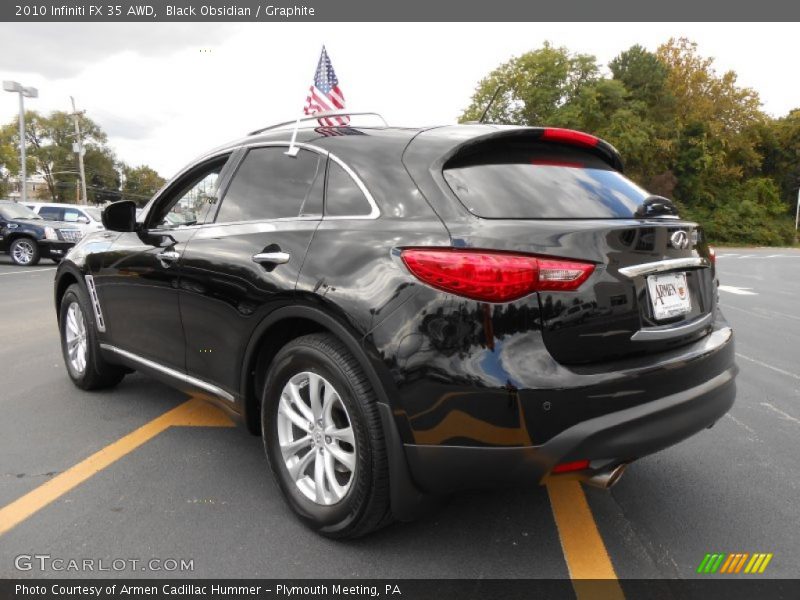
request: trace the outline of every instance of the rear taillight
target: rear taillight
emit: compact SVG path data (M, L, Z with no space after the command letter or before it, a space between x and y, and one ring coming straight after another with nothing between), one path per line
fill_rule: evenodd
M709 259L712 265L715 265L716 261L716 252L714 248L710 246L708 248Z
M513 301L536 291L568 291L577 289L591 274L596 266L592 263L483 250L465 250L445 248L427 249L403 249L401 257L406 266L417 278L431 286L455 294L480 301L497 303Z

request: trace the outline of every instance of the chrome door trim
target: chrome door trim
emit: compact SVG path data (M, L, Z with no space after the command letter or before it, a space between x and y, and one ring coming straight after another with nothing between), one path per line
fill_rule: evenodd
M194 377L140 356L134 353L121 349L109 344L100 343L101 349L111 352L132 361L158 371L179 381L181 381L204 390L218 397L233 403L236 399L229 393L219 387Z
M273 264L275 265L288 263L291 257L289 253L277 251L278 252L270 252L258 253L252 256L252 261L261 264Z
M619 273L629 278L633 278L643 275L648 275L671 270L690 268L709 267L710 263L707 259L700 257L690 257L686 258L670 259L659 261L634 265L618 269Z
M638 341L642 342L663 340L686 335L693 333L711 325L713 318L713 314L709 313L703 317L695 320L687 324L674 327L656 328L645 328L638 331L631 337L631 341Z

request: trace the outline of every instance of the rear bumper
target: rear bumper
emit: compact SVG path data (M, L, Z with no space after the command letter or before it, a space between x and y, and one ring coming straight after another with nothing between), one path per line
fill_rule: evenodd
M539 446L517 447L476 447L404 445L410 469L419 488L430 493L445 493L467 488L508 485L534 485L546 479L554 466L560 463L590 459L590 469L569 476L586 478L620 464L629 462L672 445L712 425L730 409L735 399L735 378L738 368L732 364L726 370L698 385L650 402L583 421L565 430Z

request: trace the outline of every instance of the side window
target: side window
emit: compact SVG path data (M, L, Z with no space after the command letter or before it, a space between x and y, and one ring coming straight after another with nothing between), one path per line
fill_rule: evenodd
M67 222L72 222L89 223L88 217L81 211L75 209L67 208L64 211L64 216L63 220Z
M364 194L350 175L344 169L341 165L332 160L329 164L325 200L325 216L366 216L371 213L372 208Z
M176 185L173 191L167 192L169 199L151 216L149 226L167 229L204 223L211 209L216 202L220 174L228 159L227 155L201 167Z
M315 183L324 171L324 161L319 154L301 149L295 157L286 156L286 147L265 147L250 150L237 170L224 196L216 222L234 222L297 217L301 214L313 214L317 196L321 196L321 185Z
M60 208L56 207L52 207L42 206L40 209L38 214L45 219L61 221L64 220L64 210Z

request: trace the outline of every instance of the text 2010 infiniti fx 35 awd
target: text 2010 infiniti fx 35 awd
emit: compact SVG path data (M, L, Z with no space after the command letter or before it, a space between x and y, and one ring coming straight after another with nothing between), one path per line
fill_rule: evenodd
M584 133L561 129L461 125L418 129L301 126L293 145L291 128L272 127L208 153L181 172L153 198L137 222L133 202L112 203L103 213L107 230L83 239L58 267L54 289L64 356L70 378L84 390L116 385L131 368L218 403L262 436L271 469L290 506L308 526L330 537L360 536L394 519L410 519L428 500L463 488L538 483L555 476L610 486L628 463L711 426L731 407L735 394L734 334L718 310L714 256L697 224L682 220L670 200L648 194L623 176L620 157L610 144Z

